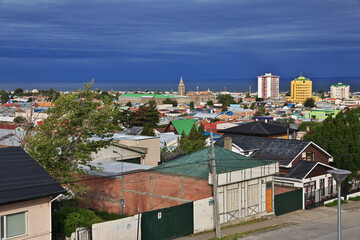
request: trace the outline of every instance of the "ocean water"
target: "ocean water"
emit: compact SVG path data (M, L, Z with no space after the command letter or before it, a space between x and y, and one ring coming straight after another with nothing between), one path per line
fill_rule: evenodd
M184 82L186 87L186 91L196 91L197 89L200 91L208 90L215 91L222 91L226 90L232 92L242 92L251 90L253 92L257 92L257 79L188 79L184 78ZM147 90L154 91L177 91L179 80L163 81L158 80L138 81L96 81L95 79L94 89L97 88L101 90L128 91L143 91ZM83 81L65 81L61 82L45 81L26 81L21 82L0 82L0 89L5 90L13 90L17 88L22 88L25 90L39 89L37 90L47 90L51 88L63 91L73 91L82 87L84 83ZM310 78L313 83L313 92L321 90L329 91L331 85L341 82L345 84L349 84L351 92L360 92L360 77L347 78L324 78L318 79L314 78ZM292 78L284 78L280 77L280 91L289 91Z

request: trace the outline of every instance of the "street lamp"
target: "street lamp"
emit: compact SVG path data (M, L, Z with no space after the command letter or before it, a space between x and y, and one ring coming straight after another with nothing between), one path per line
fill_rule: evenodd
M211 157L212 177L213 188L214 202L214 218L215 230L216 238L221 238L221 231L219 213L218 193L218 190L216 174L215 156L214 147L214 142L212 128L213 121L211 121L210 128L211 148ZM216 115L214 118L215 119L220 116L229 112L231 111L227 111Z
M123 215L123 209L125 205L125 201L123 193L123 155L118 152L119 151L113 150L113 153L117 154L121 156L121 173L120 177L121 181L121 197L120 201L121 209L121 215Z
M342 183L351 172L347 170L341 169L337 169L333 170L329 170L326 172L330 173L335 180L337 184L338 190L338 211L337 226L338 240L341 240L341 185Z

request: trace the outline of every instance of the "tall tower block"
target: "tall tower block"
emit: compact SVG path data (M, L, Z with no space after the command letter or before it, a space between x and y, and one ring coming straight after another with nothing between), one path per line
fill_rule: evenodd
M178 94L181 95L185 95L185 84L184 86L182 75L180 81L180 82L178 86Z

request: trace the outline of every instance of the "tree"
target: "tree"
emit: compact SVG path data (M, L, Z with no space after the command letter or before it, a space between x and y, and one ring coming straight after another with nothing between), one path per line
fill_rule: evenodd
M289 92L291 91L287 92L286 91L285 96L291 96L291 92Z
M28 102L33 102L35 100L31 97L29 97L27 101Z
M266 111L265 107L261 106L259 109L259 112L262 114L260 115L264 115Z
M263 100L265 99L261 98L256 97L256 102L260 102L265 101Z
M233 97L229 94L219 94L216 99L218 100L218 102L222 104L222 105L227 107L231 105L229 104L235 104L236 102Z
M159 122L159 113L156 107L156 103L153 99L146 104L140 106L138 110L134 113L134 117L132 122L130 122L129 126L139 126L144 127L148 124L148 127L152 128L156 127Z
M153 127L149 126L149 124L146 124L143 129L141 133L141 135L146 136L155 136L154 129Z
M204 136L205 130L202 124L197 129L195 124L194 124L188 136L185 135L184 132L182 133L179 145L179 149L184 153L189 154L200 150L204 148L205 149L207 136L205 134Z
M163 104L171 104L174 106L172 107L177 107L178 103L176 99L174 99L166 98L163 102Z
M250 109L254 110L255 108L256 103L252 103L250 107Z
M121 125L125 127L126 128L128 128L134 119L134 112L130 110L120 109L121 108L117 105L115 105L115 106L112 117L112 121L114 125Z
M352 179L360 168L360 122L358 116L354 110L348 110L344 113L340 112L334 117L330 115L320 124L312 129L304 136L304 140L310 140L317 144L334 157L334 161L337 168L350 170L352 173L348 179Z
M14 91L14 95L22 95L24 92L22 88L16 88Z
M1 99L1 103L6 103L10 100L9 95L6 91L2 90L1 89L0 95Z
M58 181L66 185L76 192L83 192L84 188L73 183L78 179L78 175L84 173L83 169L80 165L95 169L90 163L92 159L91 154L101 149L110 145L113 132L118 129L111 121L113 107L109 105L104 105L100 107L100 103L93 101L94 94L91 90L93 82L85 84L83 89L71 94L62 95L54 102L55 106L47 110L48 116L43 123L38 126L25 140L24 146L27 152L44 167L46 171L52 175Z
M191 101L189 106L190 110L194 110L194 103L195 102Z
M214 106L214 102L212 100L208 100L206 104L210 107L210 106Z
M130 101L126 103L125 106L130 107L132 107L132 103Z
M246 109L248 109L248 105L246 103L243 108Z
M314 98L307 98L304 103L304 107L307 107L311 108L315 107L315 102Z
M20 116L14 118L14 123L25 123L26 121L26 119L24 117Z

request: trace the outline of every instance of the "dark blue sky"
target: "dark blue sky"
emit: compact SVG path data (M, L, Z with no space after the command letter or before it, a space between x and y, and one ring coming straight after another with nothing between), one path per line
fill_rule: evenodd
M360 0L320 0L300 1L278 0L128 0L0 0L0 82L11 82L50 81L83 82L95 78L96 82L115 82L127 85L155 81L178 82L181 74L185 81L206 87L206 83L224 79L228 82L244 79L256 79L257 75L269 72L280 75L282 79L290 79L298 76L302 72L305 76L316 79L321 77L336 78L360 77Z

